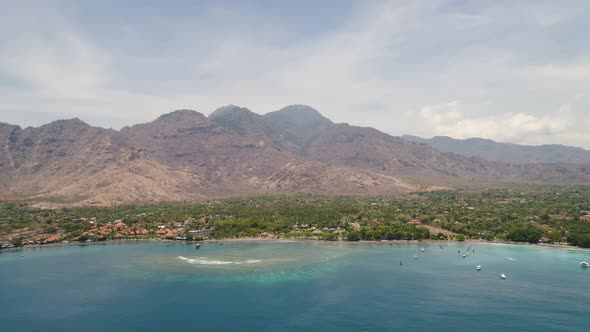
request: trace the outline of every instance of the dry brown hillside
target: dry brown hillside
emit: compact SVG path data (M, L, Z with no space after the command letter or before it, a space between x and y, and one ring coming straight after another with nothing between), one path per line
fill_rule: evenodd
M575 164L515 165L488 161L481 158L442 152L428 145L415 143L373 129L334 123L309 106L292 105L278 111L260 115L238 106L226 106L212 113L208 118L193 110L181 110L166 114L151 122L124 128L119 131L94 127L77 119L56 121L40 127L23 129L17 126L0 123L0 199L30 199L43 204L110 204L170 200L195 200L214 197L268 193L313 193L371 195L456 187L473 181L483 183L513 181L561 183L590 183L590 167Z

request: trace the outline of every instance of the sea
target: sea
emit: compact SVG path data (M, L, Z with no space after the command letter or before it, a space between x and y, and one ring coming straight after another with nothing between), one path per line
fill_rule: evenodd
M0 330L8 332L23 331L395 331L590 331L590 269L582 269L578 263L590 260L590 252L542 247L479 243L384 243L280 242L263 241L259 242L205 242L198 251L192 244L152 242L136 243L115 243L24 249L19 251L0 253Z

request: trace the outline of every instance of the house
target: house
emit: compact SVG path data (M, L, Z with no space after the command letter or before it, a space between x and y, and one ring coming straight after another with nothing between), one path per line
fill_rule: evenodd
M413 219L408 222L406 223L409 225L422 225L422 224L419 220L415 219Z
M211 234L213 231L213 229L204 229L202 230L191 230L187 233L194 234L207 238L211 236Z
M539 243L551 243L551 240L547 237L542 237L539 239Z

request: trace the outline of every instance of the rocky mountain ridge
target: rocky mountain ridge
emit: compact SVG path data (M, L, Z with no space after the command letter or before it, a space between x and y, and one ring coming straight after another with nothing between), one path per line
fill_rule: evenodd
M162 115L154 121L123 128L119 131L91 126L78 119L56 121L37 128L23 128L0 123L0 199L26 199L45 204L88 204L105 205L122 203L176 200L197 200L207 198L274 193L312 193L346 195L387 195L412 191L462 187L467 184L521 181L552 183L590 183L590 167L572 163L520 165L497 162L440 151L430 146L391 136L374 129L334 123L309 106L293 105L261 116L245 108L231 105L218 109L208 117L193 110L181 110Z

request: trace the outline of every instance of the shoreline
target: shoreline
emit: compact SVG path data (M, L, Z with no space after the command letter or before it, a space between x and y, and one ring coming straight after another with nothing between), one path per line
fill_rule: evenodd
M247 238L212 239L200 241L183 241L160 239L133 239L113 240L85 242L54 243L39 245L29 245L21 247L4 249L0 250L0 253L21 251L27 249L33 249L72 246L101 245L144 243L148 243L189 244L193 245L197 243L221 243L225 242L232 243L255 242L264 242L285 243L296 242L303 243L360 244L417 244L422 243L441 244L450 243L457 244L462 243L466 244L473 243L484 244L505 245L535 247L541 248L564 249L576 251L590 251L590 248L579 247L566 244L550 244L542 243L538 244L521 242L503 241L471 240L461 241L435 240L391 240L369 241L358 241L354 242L344 241L332 241L313 239L282 239L262 237L251 237Z

